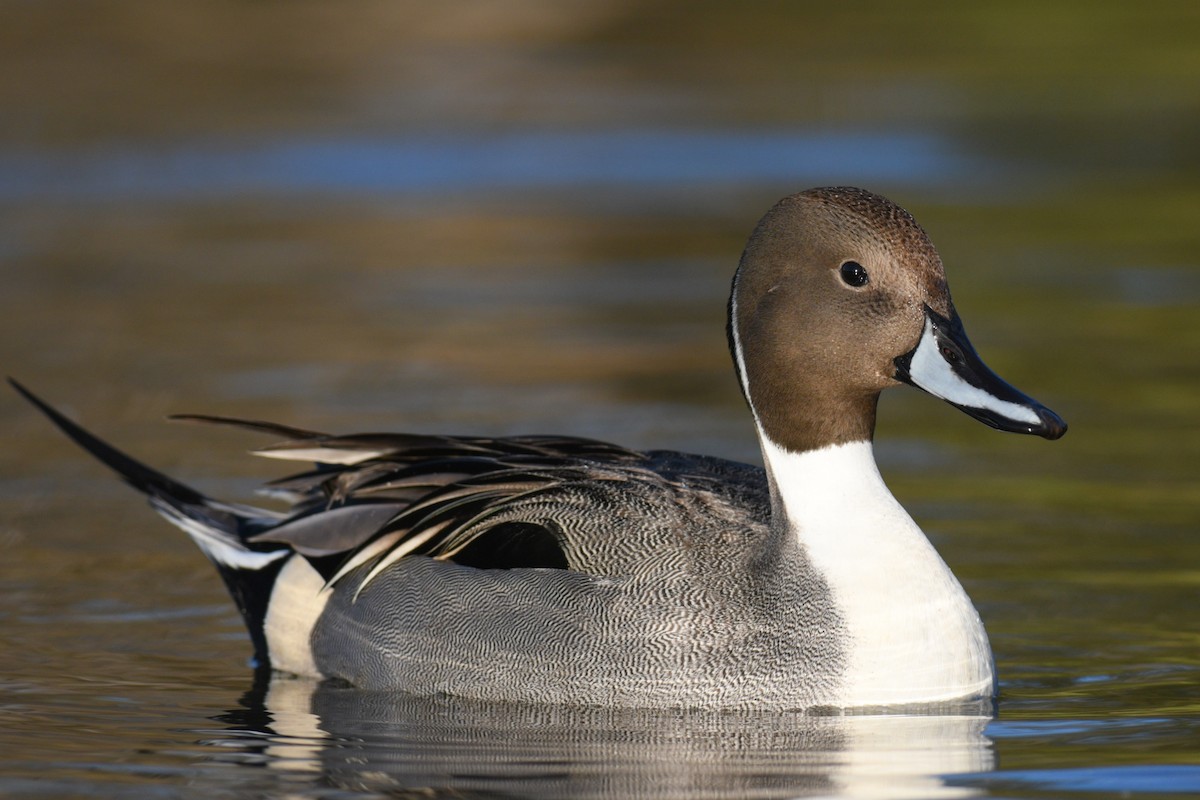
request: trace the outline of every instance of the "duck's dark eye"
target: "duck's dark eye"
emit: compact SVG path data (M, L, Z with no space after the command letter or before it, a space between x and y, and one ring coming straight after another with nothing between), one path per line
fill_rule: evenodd
M842 264L840 268L840 274L843 281L848 285L854 287L861 287L868 283L869 279L868 273L862 265L855 261L847 261Z

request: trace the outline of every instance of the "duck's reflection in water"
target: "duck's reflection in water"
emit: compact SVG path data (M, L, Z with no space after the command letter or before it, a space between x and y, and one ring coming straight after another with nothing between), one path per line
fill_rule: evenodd
M322 796L332 788L373 794L466 797L764 797L939 798L975 796L973 788L947 783L946 776L992 770L994 753L983 731L991 716L991 704L883 714L824 714L580 708L489 703L376 692L277 676L246 697L246 709L223 719L236 725L217 743L238 752L236 760L264 766L287 783L289 794Z

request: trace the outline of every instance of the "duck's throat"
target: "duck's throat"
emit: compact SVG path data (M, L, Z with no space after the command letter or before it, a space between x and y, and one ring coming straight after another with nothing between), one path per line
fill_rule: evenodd
M801 453L820 450L829 446L872 441L874 436L879 392L837 394L823 381L810 386L799 382L782 380L776 375L761 378L752 385L750 405L764 437L790 453Z
M764 436L761 445L771 480L776 521L797 537L813 567L828 585L845 627L848 658L841 703L849 707L933 702L989 695L993 690L994 675L991 653L981 620L962 587L919 528L889 492L878 471L869 440L827 446L803 452L792 452Z

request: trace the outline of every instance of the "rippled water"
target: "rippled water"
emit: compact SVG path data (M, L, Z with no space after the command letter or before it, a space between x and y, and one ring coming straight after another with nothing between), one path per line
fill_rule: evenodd
M744 715L524 708L386 696L292 680L254 685L242 624L210 567L188 542L9 394L0 397L0 796L65 797L655 796L660 797L1185 797L1200 794L1200 430L1200 192L1195 94L1200 16L1192 4L1049 3L1032 6L605 3L381 4L353 1L333 11L321 4L7 4L0 18L0 366L130 451L218 496L244 498L278 468L243 455L258 438L161 422L170 411L219 412L340 431L383 429L486 433L563 432L756 460L755 444L724 348L724 296L743 241L759 215L780 195L811 185L852 182L886 193L915 212L941 249L959 309L980 351L998 372L1065 415L1072 431L1057 443L997 434L917 392L896 391L881 406L878 452L885 477L963 581L987 624L1002 681L997 708L885 715Z

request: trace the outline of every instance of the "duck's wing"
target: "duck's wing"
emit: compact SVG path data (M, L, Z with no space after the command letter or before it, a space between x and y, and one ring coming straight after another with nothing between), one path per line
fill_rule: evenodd
M660 472L655 467L670 460L587 438L556 436L527 436L496 438L377 433L335 436L241 419L189 416L191 420L238 426L289 438L254 452L261 456L316 463L316 468L269 483L265 492L292 501L292 511L277 523L246 538L250 545L282 544L306 557L329 583L335 584L352 571L367 568L360 587L401 558L417 554L483 568L543 567L603 573L647 543L617 541L623 532L636 539L637 530L656 531L671 525L667 496L692 490L683 485L699 478L676 469ZM609 529L611 542L599 541Z

